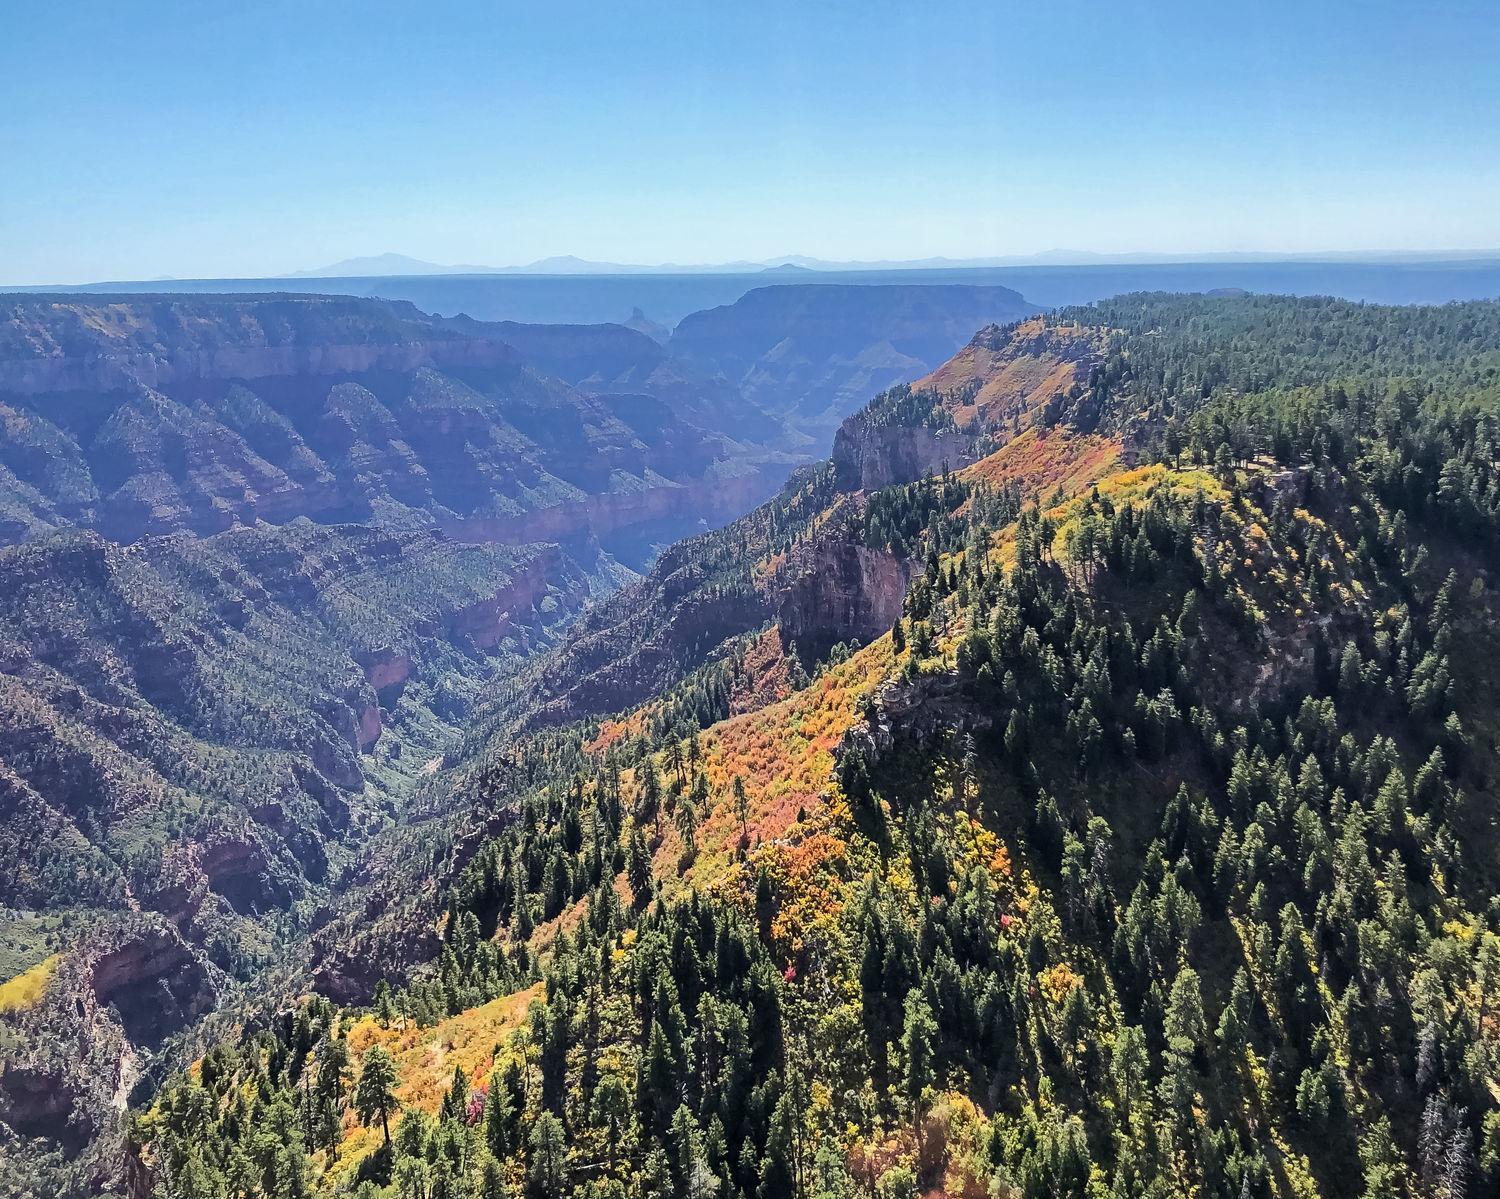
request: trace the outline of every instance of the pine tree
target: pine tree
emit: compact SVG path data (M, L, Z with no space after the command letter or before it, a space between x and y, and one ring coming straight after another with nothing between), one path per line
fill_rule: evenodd
M606 1147L608 1171L610 1175L614 1173L618 1148L629 1119L629 1099L624 1084L617 1074L607 1074L594 1094L592 1117L593 1123L602 1130L602 1137Z
M741 845L748 845L748 827L747 822L749 811L749 801L741 776L737 773L732 780L732 792L735 813L741 824Z
M383 978L377 982L374 995L374 1008L377 1019L383 1028L389 1028L395 1017L395 1012L389 983Z
M767 1084L776 1092L764 1154L761 1159L759 1182L759 1196L763 1199L780 1196L796 1199L800 1195L794 1160L794 1121L798 1118L786 1091L782 1088L780 1076L774 1076Z
M652 877L652 858L640 828L638 824L632 829L627 856L627 871L635 902L638 907L644 907L650 896Z
M530 1136L531 1163L529 1173L530 1193L534 1199L563 1199L567 1184L566 1140L562 1122L550 1111L543 1111L537 1117Z
M486 1144L494 1158L505 1158L518 1149L515 1132L518 1109L511 1092L502 1077L492 1077L486 1100L483 1119Z
M698 811L696 806L690 799L680 804L676 817L676 826L683 845L683 857L690 862L697 852L696 833L698 825Z
M637 805L637 820L650 819L653 823L656 840L660 841L660 826L662 799L660 778L654 763L650 757L646 757L638 768L639 780L639 791Z
M492 1157L483 1162L477 1199L512 1199L512 1194L502 1166Z
M394 1060L382 1045L375 1044L364 1055L354 1098L355 1110L366 1126L375 1116L379 1116L385 1145L390 1146L389 1115L400 1108L394 1093L399 1080Z
M469 1081L461 1066L455 1066L449 1089L445 1095L440 1110L440 1118L445 1120L466 1121L470 1094Z
M903 1080L905 1093L912 1110L913 1129L920 1151L924 1100L925 1093L936 1084L935 1059L936 1022L926 1001L919 990L914 988L905 1001L902 1037L902 1054L905 1067Z
M1206 1026L1198 975L1191 967L1182 966L1172 986L1164 1021L1164 1029L1167 1045L1167 1070L1162 1083L1162 1100L1180 1114L1185 1116L1195 1091L1194 1060L1206 1040Z

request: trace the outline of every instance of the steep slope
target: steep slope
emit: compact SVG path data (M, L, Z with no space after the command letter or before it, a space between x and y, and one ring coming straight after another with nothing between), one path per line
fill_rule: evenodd
M594 583L553 545L460 547L432 533L317 526L302 519L285 526L233 530L210 538L148 538L124 548L76 531L0 551L0 855L0 907L26 946L25 923L52 914L69 930L55 998L18 1044L0 1044L0 1118L19 1131L57 1131L76 1149L110 1127L111 1114L174 1036L188 1032L240 983L251 983L319 920L364 843L408 809L489 680L553 636ZM16 966L34 966L43 950L38 944Z
M347 1011L319 998L245 1028L172 1085L130 1131L130 1177L202 1190L249 1176L316 1190L570 1194L1384 1196L1483 1193L1499 1181L1496 873L1494 683L1500 627L1489 581L1500 562L1500 304L1406 311L1270 298L1132 297L1059 317L1009 342L955 389L895 392L864 414L875 427L963 432L974 399L1022 359L1065 360L1085 325L1091 348L1066 386L997 387L1031 423L981 457L983 432L963 433L970 466L864 491L860 472L828 463L734 526L678 547L647 580L588 619L526 687L488 714L496 734L445 780L463 806L416 865L412 839L381 881L402 900L361 910L361 953L390 964L396 988ZM905 584L883 632L884 571L792 569L799 553L888 560ZM787 623L808 611L850 637L792 656ZM382 948L421 931L431 963L414 971ZM624 653L652 666L638 701L609 660ZM793 578L839 585L800 604ZM577 689L571 662L604 681Z
M1119 439L1027 424L1057 398L1082 388L1102 358L1103 333L1029 319L1007 327L987 326L941 370L912 385L897 385L842 422L830 462L799 472L776 499L724 528L667 549L645 578L587 610L557 653L537 662L516 689L514 702L499 704L502 714L521 706L532 723L604 714L637 703L699 665L726 638L749 632L763 622L778 621L785 640L820 653L836 640L863 640L890 625L913 568L891 547L885 509L902 504L894 491L869 511L870 494L969 466L969 477L1030 496L1067 482L1081 486L1121 455ZM906 531L907 541L921 530L920 520Z
M0 632L0 932L19 947L5 978L47 968L54 998L38 1011L22 1003L23 1031L0 1036L0 1136L53 1132L88 1178L125 1096L239 988L254 989L327 915L370 839L397 820L418 818L424 789L472 707L494 680L549 643L589 596L615 587L663 541L743 511L781 479L785 456L714 428L723 389L660 371L633 393L590 394L540 373L489 327L430 319L407 305L322 297L72 298L15 296L0 301L0 543ZM580 378L596 374L576 336L552 350L558 363L575 354Z
M192 821L210 817L209 796L256 820L291 864L274 875L324 873L324 835L359 818L350 804L378 806L379 793L365 794L364 754L379 756L370 781L381 784L381 770L416 774L423 759L407 760L381 714L410 723L416 750L430 751L442 740L442 721L457 722L495 662L521 656L526 641L562 624L581 586L555 582L563 573L555 546L455 547L430 534L323 528L301 521L280 530L240 530L200 542L182 536L115 547L90 534L72 534L0 552L7 587L0 601L4 632L0 682L7 694L0 755L52 811L117 846L117 859L167 850L160 837L186 787ZM73 900L50 869L29 866L29 855L51 850L19 835L9 847L13 866L0 893L11 906L44 906ZM303 863L281 838L307 839ZM144 866L133 860L135 894L140 898ZM272 897L245 895L244 903L263 909ZM129 890L121 873L105 893Z
M838 424L876 392L927 373L954 353L978 326L993 322L1007 323L1035 309L1017 293L1002 287L802 284L755 288L733 304L688 315L676 326L669 344L672 354L692 368L723 375L757 405L807 431L822 443Z

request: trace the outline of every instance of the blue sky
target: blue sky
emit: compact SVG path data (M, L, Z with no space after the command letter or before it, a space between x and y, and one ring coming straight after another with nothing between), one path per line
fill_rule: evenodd
M832 258L1006 255L1066 247L1106 252L1500 247L1500 5L1493 0L1101 3L769 3L375 2L9 2L0 31L0 283L274 274L389 250L442 262L509 264L561 253L630 262L700 262L800 253Z

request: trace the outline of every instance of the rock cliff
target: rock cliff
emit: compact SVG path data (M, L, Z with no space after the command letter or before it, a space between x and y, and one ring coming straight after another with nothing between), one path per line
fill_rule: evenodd
M836 641L863 643L889 630L901 614L903 601L913 564L885 550L872 548L847 537L820 538L795 552L774 580L778 594L777 616L783 632L800 647L817 654Z
M21 1048L0 1053L0 1122L17 1141L18 1160L31 1150L61 1147L68 1163L66 1173L83 1193L92 1193L116 1173L120 1148L119 1116L165 1042L215 1007L224 988L224 978L161 919L126 916L96 923L57 963L42 994L28 1008L9 1014L13 1032L21 1034Z
M951 429L876 424L857 415L844 422L835 437L833 461L841 482L852 489L873 491L966 466L976 460L975 439L967 432Z

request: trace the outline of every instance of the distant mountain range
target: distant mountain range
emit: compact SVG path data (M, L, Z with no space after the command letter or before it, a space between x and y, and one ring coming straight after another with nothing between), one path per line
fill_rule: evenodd
M966 258L931 257L918 259L832 261L795 254L760 260L742 260L710 264L626 264L588 260L569 255L547 257L523 265L489 266L468 264L443 265L396 253L350 258L318 268L293 272L282 278L340 278L492 274L563 275L775 273L781 275L828 272L955 269L1048 266L1128 265L1184 263L1321 261L1386 263L1455 261L1500 258L1500 248L1432 251L1349 251L1279 252L1234 251L1178 254L1148 252L1111 254L1058 248L1033 254Z
M522 265L500 266L438 264L395 253L345 259L316 269L293 272L284 278L330 278L492 274L532 274L555 275L694 273L754 273L772 266L797 269L797 265L774 260L773 264L747 261L708 265L636 265L589 261L571 255L553 256Z

